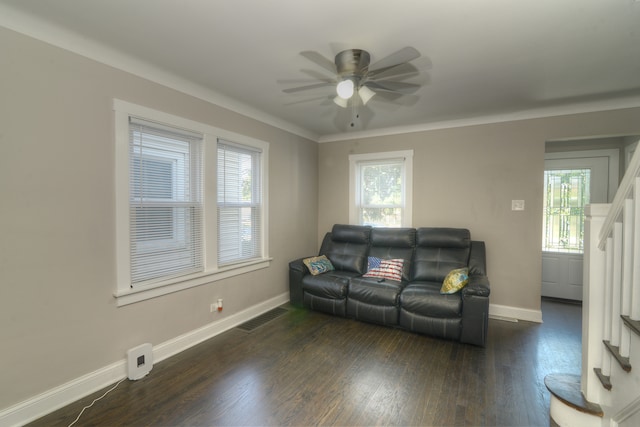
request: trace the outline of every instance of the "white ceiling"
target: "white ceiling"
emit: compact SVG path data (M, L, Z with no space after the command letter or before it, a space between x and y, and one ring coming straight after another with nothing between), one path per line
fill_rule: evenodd
M425 83L414 98L405 98L406 102L386 103L374 97L355 129L358 135L401 131L458 124L560 114L640 105L640 1L634 0L365 0L0 0L0 24L203 98L248 115L320 141L352 137L349 121L342 109L328 100L334 92L330 87L298 94L284 94L282 90L297 84L283 84L283 80L310 79L306 70L326 75L323 69L299 54L309 49L332 59L341 49L360 48L370 52L372 63L404 47L413 46L423 55L413 63L424 72L412 81Z

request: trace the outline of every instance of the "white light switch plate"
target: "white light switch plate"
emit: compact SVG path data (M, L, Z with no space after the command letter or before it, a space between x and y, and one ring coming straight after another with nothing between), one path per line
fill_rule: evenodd
M523 200L512 200L512 211L524 211L525 209L525 201Z

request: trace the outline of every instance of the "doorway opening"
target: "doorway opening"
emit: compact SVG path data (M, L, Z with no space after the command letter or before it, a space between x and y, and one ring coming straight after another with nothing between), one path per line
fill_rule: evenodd
M619 182L620 159L624 150L620 138L607 138L595 140L548 142L545 159L543 206L542 259L542 286L541 293L543 297L578 301L582 301L583 262L584 242L584 214L586 205L590 203L610 203L614 196Z

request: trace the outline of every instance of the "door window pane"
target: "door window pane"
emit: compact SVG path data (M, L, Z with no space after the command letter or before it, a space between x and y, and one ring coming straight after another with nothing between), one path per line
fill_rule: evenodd
M563 170L547 170L544 174L543 236L543 251L575 253L583 253L584 223L584 207L590 200L590 169L565 169Z

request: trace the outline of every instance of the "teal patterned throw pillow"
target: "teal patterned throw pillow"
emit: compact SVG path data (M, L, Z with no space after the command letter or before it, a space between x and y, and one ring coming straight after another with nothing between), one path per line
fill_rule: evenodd
M316 275L330 271L334 270L334 267L328 258L324 255L316 257L312 257L304 259L303 262L307 267L309 271L312 275Z

